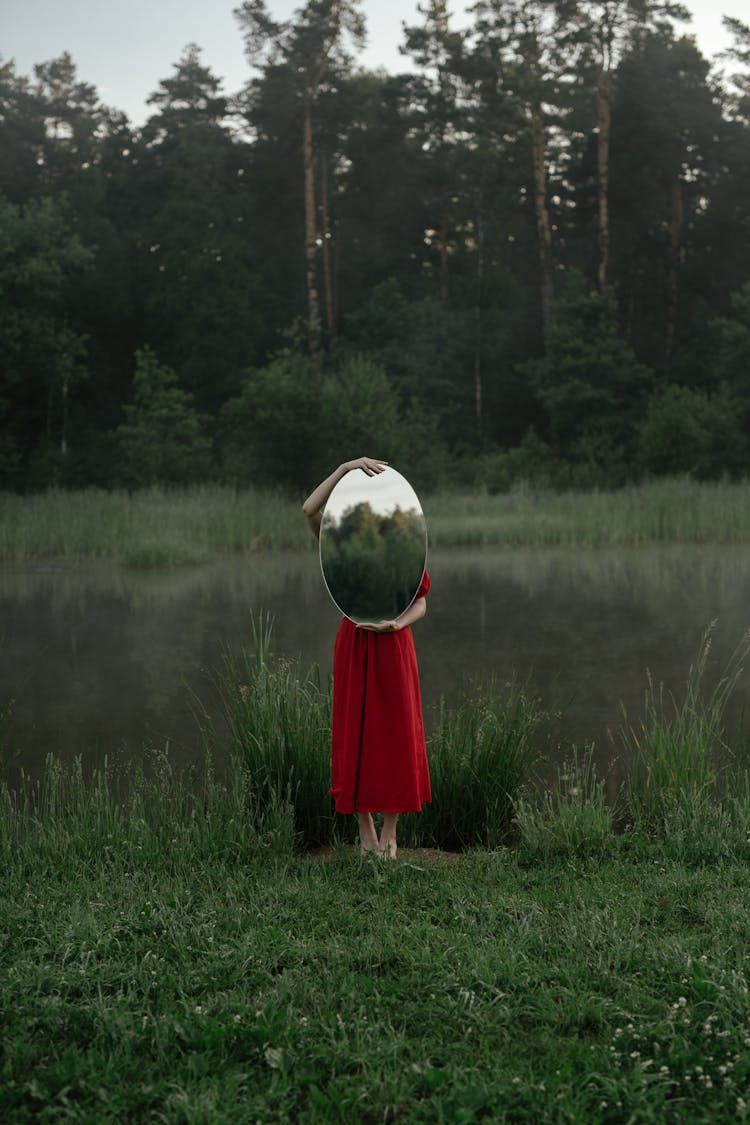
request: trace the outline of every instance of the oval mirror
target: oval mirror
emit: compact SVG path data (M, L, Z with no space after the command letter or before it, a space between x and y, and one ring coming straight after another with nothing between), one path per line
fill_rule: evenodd
M400 473L388 465L381 473L369 477L360 469L350 471L335 486L324 508L319 537L320 562L325 585L339 611L356 623L392 620L405 611L415 598L425 570L427 546L426 524L419 501L412 487Z

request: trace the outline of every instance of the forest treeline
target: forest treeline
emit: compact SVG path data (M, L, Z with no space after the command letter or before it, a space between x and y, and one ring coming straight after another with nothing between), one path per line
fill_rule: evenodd
M0 63L0 485L15 490L202 480L307 487L341 459L362 450L391 460L423 488L453 481L501 490L520 477L555 485L613 485L661 473L745 476L750 460L750 26L725 18L733 46L713 64L698 49L680 5L656 0L483 0L455 27L443 2L426 2L403 32L404 74L365 70L357 61L366 30L360 4L347 0L307 0L288 22L274 22L262 0L246 0L234 11L248 60L248 84L227 94L192 43L148 100L153 112L139 129L81 80L68 53L19 74L12 60Z

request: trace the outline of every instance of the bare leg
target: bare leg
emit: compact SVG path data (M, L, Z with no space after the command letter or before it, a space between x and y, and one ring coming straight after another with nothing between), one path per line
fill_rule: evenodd
M384 819L378 848L383 853L386 858L395 859L397 854L396 835L396 827L399 813L384 813Z
M371 851L377 851L379 846L377 833L370 813L357 813L359 825L360 849L362 856Z

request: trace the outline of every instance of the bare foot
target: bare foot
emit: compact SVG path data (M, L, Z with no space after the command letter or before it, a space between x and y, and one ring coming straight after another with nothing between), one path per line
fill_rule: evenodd
M378 845L378 850L384 858L396 860L397 856L397 851L396 838L381 838Z
M365 855L370 852L378 850L378 838L371 814L363 814L358 814L360 847L360 854Z

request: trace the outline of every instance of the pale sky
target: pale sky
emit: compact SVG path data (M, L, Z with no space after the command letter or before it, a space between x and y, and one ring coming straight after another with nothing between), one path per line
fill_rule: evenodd
M388 515L399 507L404 511L415 510L421 514L421 507L415 492L407 480L395 469L388 467L382 473L369 477L360 470L349 473L337 483L325 507L326 515L338 521L343 512L354 505L367 501L377 515Z
M189 41L201 46L203 63L224 80L223 93L233 94L243 86L249 75L238 24L232 13L239 0L0 0L0 60L14 59L18 72L31 75L33 64L49 60L67 50L75 61L80 79L96 86L103 102L126 113L134 125L141 125L152 111L145 100L170 73ZM392 73L409 69L409 60L399 53L403 22L417 22L416 0L364 0L362 7L367 21L368 43L357 62L369 68L383 67ZM695 16L686 30L694 34L703 53L710 58L729 44L720 24L724 14L750 22L749 0L682 0ZM267 0L273 17L286 20L300 5L299 0ZM451 5L459 24L468 4L456 1Z

